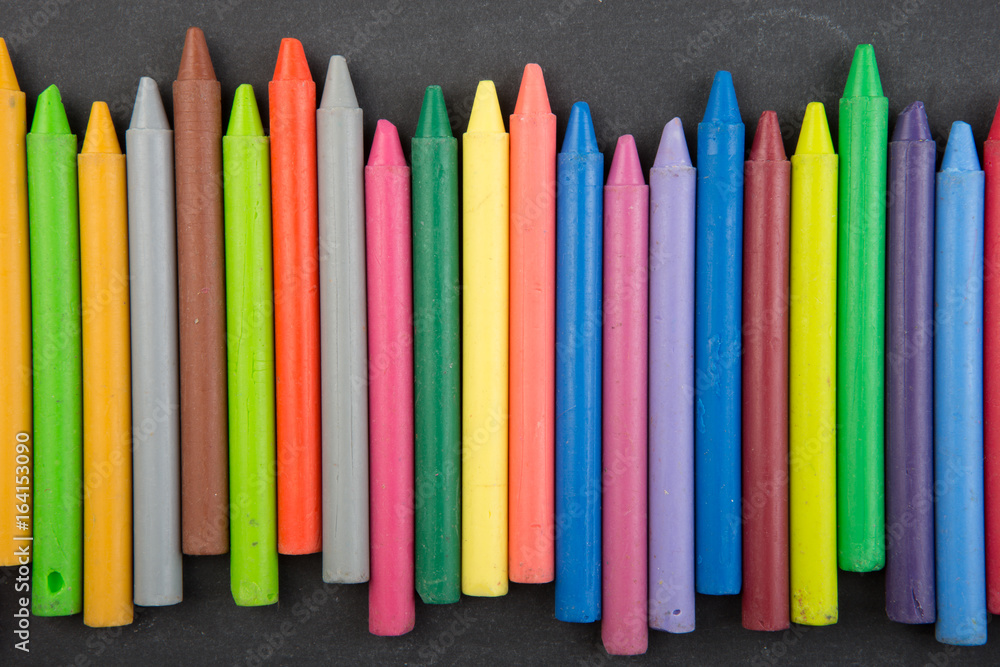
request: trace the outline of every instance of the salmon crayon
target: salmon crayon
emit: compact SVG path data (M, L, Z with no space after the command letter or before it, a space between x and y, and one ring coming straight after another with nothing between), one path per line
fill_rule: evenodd
M510 116L510 336L509 563L511 581L526 583L545 583L554 579L554 431L555 333L556 117L551 112L541 68L536 64L526 65L514 113Z
M385 636L402 635L413 629L415 620L413 478L414 451L413 400L413 327L410 204L410 171L405 161L396 127L387 121L379 119L365 172L367 272L370 370L369 379L370 436L371 574L369 589L369 632Z
M647 651L647 455L648 227L649 188L645 183L633 136L625 135L618 140L604 192L603 431L603 487L602 639L606 651L612 655L638 655Z

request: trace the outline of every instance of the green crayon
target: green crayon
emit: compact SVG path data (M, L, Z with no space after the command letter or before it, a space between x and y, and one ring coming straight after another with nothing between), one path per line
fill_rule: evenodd
M454 603L460 599L460 558L461 380L458 175L457 142L451 131L443 94L439 86L427 87L416 132L411 144L412 182L415 420L415 585L423 603Z
M837 474L838 558L841 569L857 572L880 570L885 564L884 517L884 347L886 200L888 101L883 94L872 45L858 45L839 107L839 177L837 345Z
M272 262L269 140L265 135L252 87L246 84L237 87L231 118L223 144L228 373L231 587L237 606L269 605L278 602L278 581L276 471L275 360L272 285Z
M39 616L62 616L82 612L83 517L81 304L79 231L77 185L77 138L71 131L57 86L48 86L38 98L27 146L30 246L35 475L34 482L34 528L32 582L32 612Z

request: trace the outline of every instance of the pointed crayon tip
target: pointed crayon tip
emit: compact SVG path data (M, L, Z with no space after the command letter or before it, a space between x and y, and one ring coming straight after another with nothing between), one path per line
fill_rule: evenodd
M467 132L505 132L504 124L494 83L488 80L479 81L470 115Z
M387 120L378 120L371 150L369 155L368 166L407 166L403 153L397 127Z
M988 139L993 141L1000 140L1000 104L999 102L989 131Z
M623 135L618 140L606 184L607 186L646 185L634 138L632 135Z
M228 136L264 136L263 127L259 110L252 86L248 84L241 84L236 90L230 119L226 134Z
M141 77L140 79L130 123L129 129L144 129L169 130L170 128L157 84L151 77Z
M863 44L857 46L850 68L843 97L847 98L854 97L882 97L883 93L876 61L874 49L871 44Z
M441 86L433 85L426 88L415 134L419 138L452 138L453 135Z
M749 156L751 161L785 161L787 157L785 152L777 113L772 110L762 112L758 122Z
M572 106L561 152L578 154L593 153L599 152L595 130L589 106L586 102L579 101Z
M897 120L892 136L892 141L933 141L923 102L915 101L909 105L898 115Z
M941 171L956 171L961 172L980 171L980 164L971 127L968 123L957 121L952 124L941 167Z
M682 122L679 117L675 117L666 124L662 132L658 149L653 164L653 168L661 168L673 166L692 167L689 151L684 133Z
M552 113L541 68L538 64L528 63L525 67L514 111L515 114L547 114Z
M38 96L30 130L32 134L43 135L68 135L72 134L65 109L61 99L61 93L55 85L50 85Z
M812 102L807 105L795 153L797 155L821 155L834 154L833 144L824 105L819 102Z
M107 103L98 101L93 103L85 135L81 153L121 154L120 146Z
M320 108L358 108L358 103L345 56L335 55L330 58L321 100Z
M305 80L312 81L312 77L302 44L297 38L282 38L280 45L273 80L278 81L286 80L297 81Z
M20 91L19 86L5 40L0 37L0 90L5 90Z
M731 74L727 71L718 71L715 76L702 122L741 123L741 119L736 97L735 90Z
M187 31L181 57L177 80L208 80L213 81L217 80L211 60L205 36L202 30L196 27L190 27Z

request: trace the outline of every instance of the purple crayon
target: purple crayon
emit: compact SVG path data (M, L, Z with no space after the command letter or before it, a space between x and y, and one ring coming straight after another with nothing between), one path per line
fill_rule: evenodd
M934 243L936 142L932 138L922 102L913 102L899 115L889 147L889 186L887 220L886 338L887 349L886 378L886 611L891 620L904 623L930 623L935 621L934 494L933 457L934 417L933 413Z
M674 633L692 632L695 627L694 483L694 411L693 407L694 367L695 225L696 170L692 165L680 118L675 118L665 125L650 177L649 474L649 627Z

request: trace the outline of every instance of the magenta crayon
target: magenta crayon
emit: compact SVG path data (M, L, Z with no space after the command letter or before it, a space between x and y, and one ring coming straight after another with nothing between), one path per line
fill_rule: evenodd
M680 118L674 118L665 126L650 176L649 357L649 624L652 628L678 633L695 630L694 495L694 415L691 391L694 379L695 217L696 170L691 161Z
M410 187L410 172L403 155L396 127L384 119L378 121L365 175L369 361L370 537L369 631L377 635L401 635L413 629L415 620L413 493L414 449L413 402L413 355Z
M605 188L604 215L603 412L603 439L602 638L605 649L611 655L642 655L647 649L647 450L648 228L649 194L632 135L619 137Z

